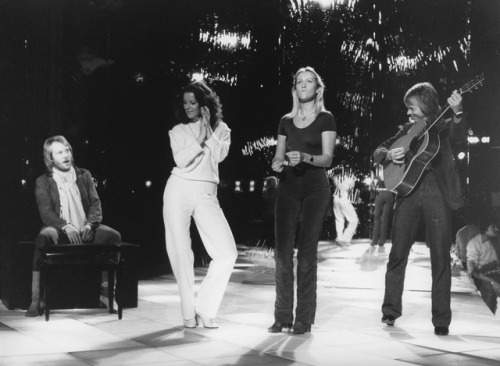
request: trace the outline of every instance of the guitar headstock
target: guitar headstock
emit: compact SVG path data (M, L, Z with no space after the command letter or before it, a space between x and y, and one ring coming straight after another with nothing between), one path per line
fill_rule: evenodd
M484 81L485 81L484 73L481 73L473 79L464 84L459 90L459 93L462 94L467 93L471 93L476 90L483 86Z

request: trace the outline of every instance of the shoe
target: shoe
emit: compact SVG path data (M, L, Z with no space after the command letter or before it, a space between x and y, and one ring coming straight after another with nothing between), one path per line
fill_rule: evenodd
M384 323L388 325L389 326L394 326L395 322L395 317L391 315L383 315L382 320L381 318L382 323Z
M42 315L43 311L41 306L40 301L32 301L30 305L25 314L26 317L36 317Z
M309 332L311 332L311 324L305 323L300 322L296 321L293 326L292 334L303 334Z
M198 324L197 318L196 316L191 319L185 320L184 318L183 320L183 324L185 328L196 328Z
M109 306L110 306L109 302L109 298L101 294L99 299L100 301L100 306L101 308L105 308L109 310ZM112 313L116 313L118 308L118 305L114 299L113 302L113 308Z
M434 333L437 335L445 336L449 334L449 328L447 327L435 327L434 329Z
M205 327L203 328L215 329L219 327L217 323L213 320L215 319L207 318L205 316L198 314L196 314L196 318L197 322L202 324Z
M292 325L291 323L287 323L275 322L272 326L267 329L268 332L273 333L277 333L282 332L283 328L287 328L289 331L292 327Z

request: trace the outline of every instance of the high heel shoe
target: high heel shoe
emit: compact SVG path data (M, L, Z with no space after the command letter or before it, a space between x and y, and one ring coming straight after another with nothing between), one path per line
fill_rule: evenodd
M302 334L306 333L311 332L311 324L305 323L300 322L296 321L293 326L292 334Z
M276 322L266 330L271 333L277 333L282 332L283 328L287 328L288 330L293 327L291 323L286 323Z
M202 315L198 314L196 314L197 323L198 322L199 322L205 327L203 328L215 329L219 327L217 323L213 320L215 319L208 318Z
M195 316L194 318L186 320L187 319L183 319L183 324L185 328L196 328L198 324L197 317Z

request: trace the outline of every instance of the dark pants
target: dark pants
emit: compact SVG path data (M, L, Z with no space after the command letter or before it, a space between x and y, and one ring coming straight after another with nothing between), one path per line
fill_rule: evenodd
M394 200L394 194L390 191L378 191L375 200L374 221L374 225L371 245L381 245L385 244L388 236L389 228L390 217L392 212Z
M35 245L33 263L33 271L39 271L42 258L40 248L49 245L70 244L69 238L67 236L63 231L55 229L54 227L43 227L35 240ZM105 225L100 225L94 229L94 235L92 240L87 243L98 244L119 244L121 241L121 236L119 232Z
M402 296L404 285L405 272L411 247L415 240L420 220L424 219L427 243L430 249L432 280L432 321L435 327L448 327L451 321L450 297L451 281L450 257L451 237L451 213L440 191L433 173L429 172L409 196L399 199L395 207L392 237L392 246L387 267L385 286L385 295L382 309L383 315L391 315L398 319L402 314Z
M317 254L318 243L324 219L331 197L330 187L324 169L314 169L308 169L302 174L295 174L294 169L287 169L286 179L280 181L279 190L276 206L276 222L275 229L276 235L275 252L276 272L275 276L276 284L275 318L277 322L287 323L293 321L294 289L294 245L297 227L300 221L300 227L297 234L297 294L296 321L310 324L314 323L316 306Z
M497 295L493 287L489 281L474 278L474 282L477 288L480 292L482 298L485 303L494 315L496 313L497 307Z

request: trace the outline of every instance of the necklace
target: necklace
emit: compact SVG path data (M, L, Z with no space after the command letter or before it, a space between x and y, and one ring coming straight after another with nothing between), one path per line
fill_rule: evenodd
M304 115L300 113L301 111L300 109L298 112L299 117L301 117L302 121L305 121L308 116L315 112L314 108L313 110L308 113Z

